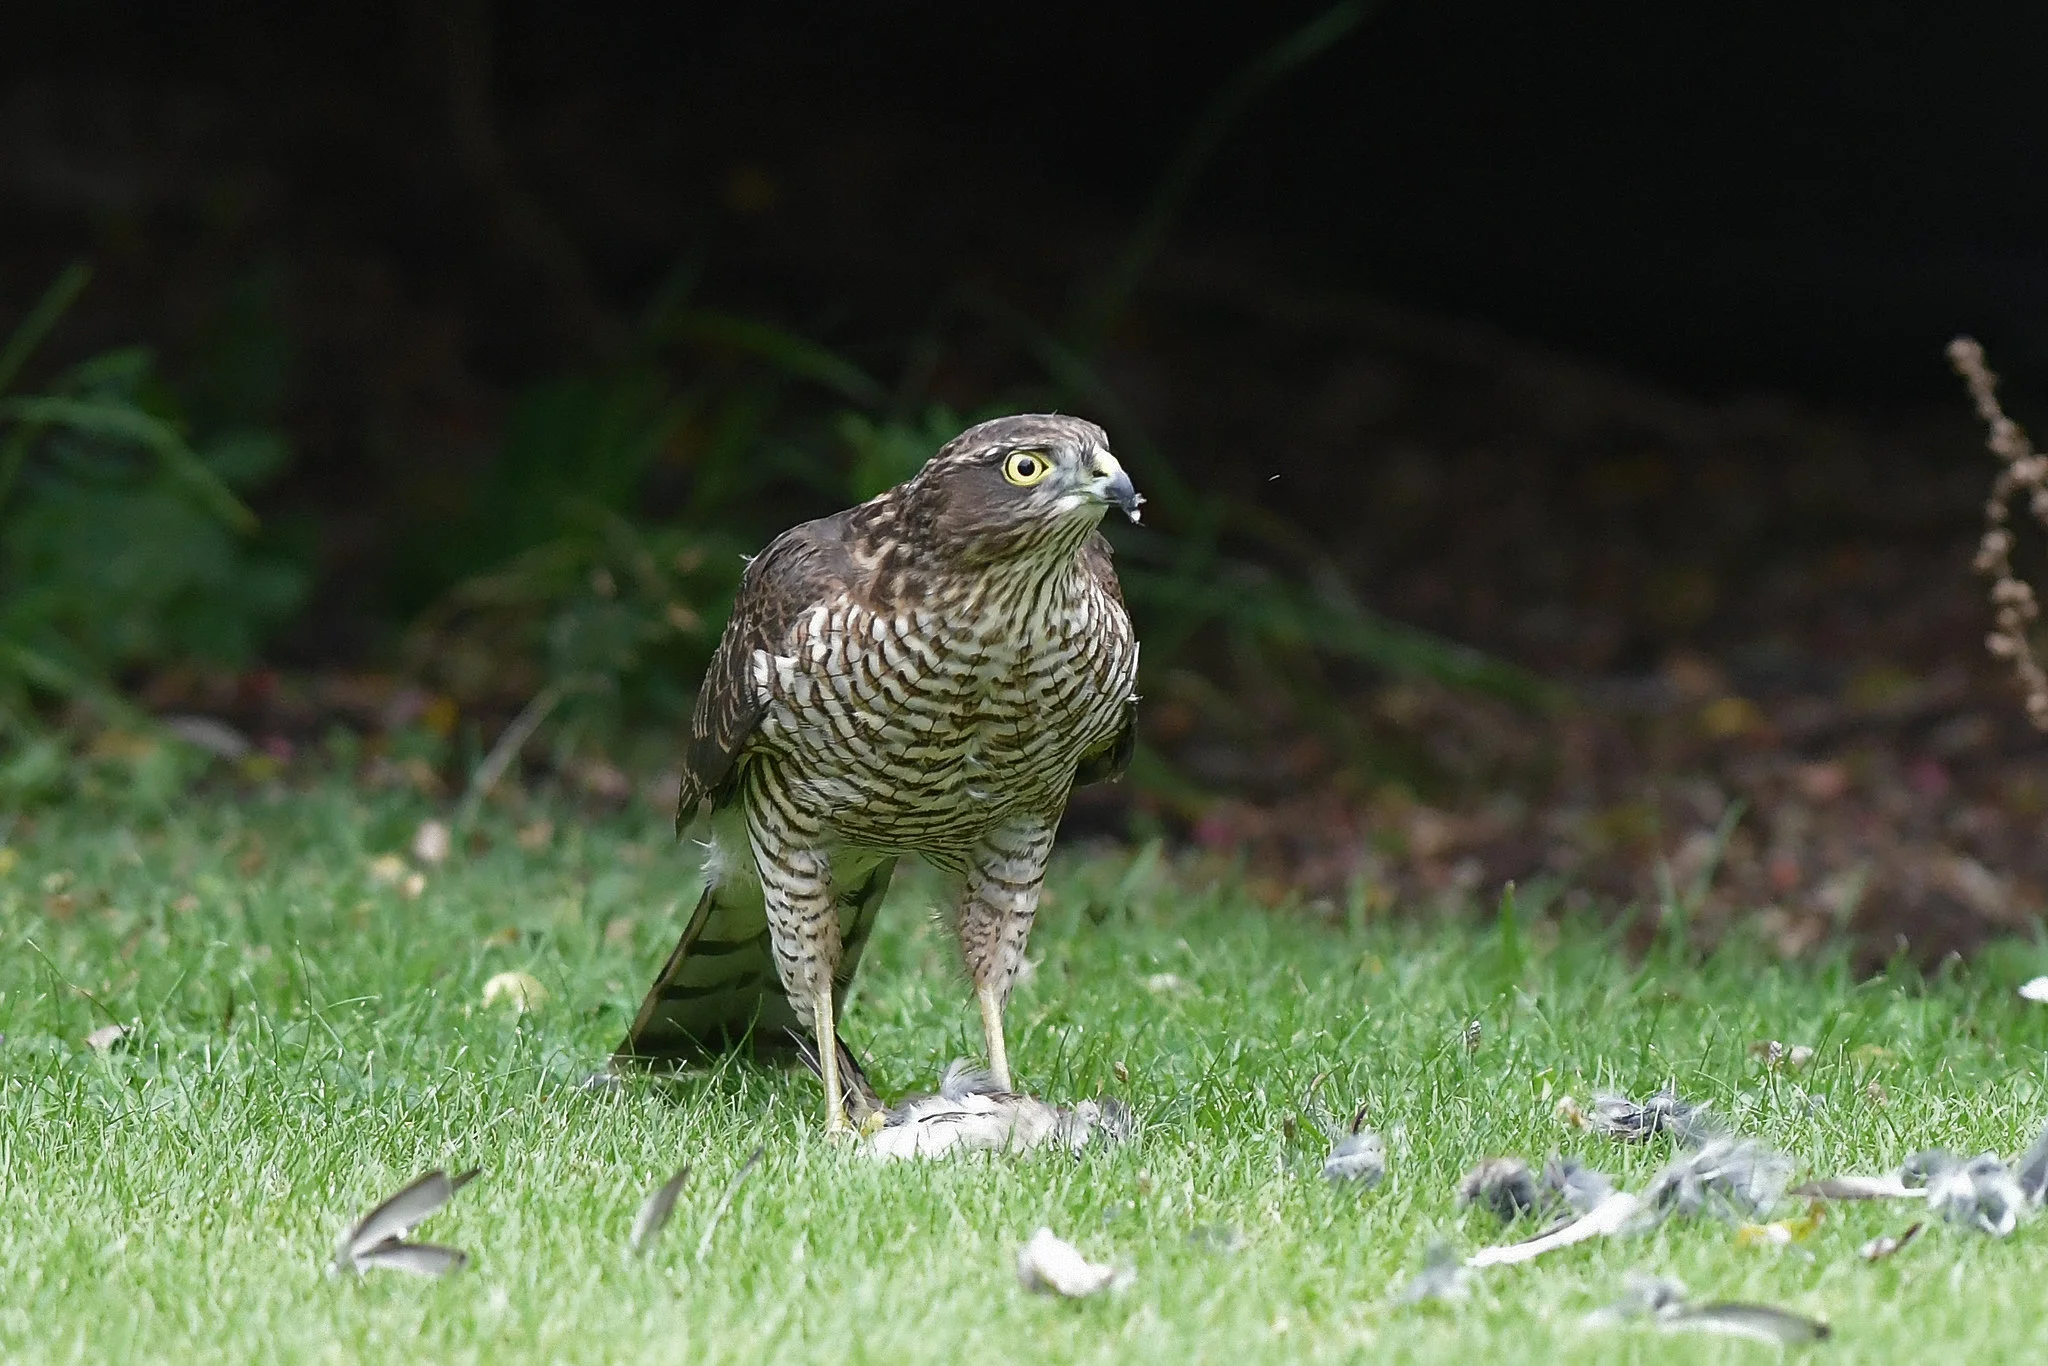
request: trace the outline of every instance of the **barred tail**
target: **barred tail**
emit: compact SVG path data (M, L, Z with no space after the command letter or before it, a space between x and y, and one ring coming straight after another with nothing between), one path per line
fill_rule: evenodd
M648 992L627 1035L614 1053L614 1064L673 1064L702 1060L737 1050L783 1056L809 1048L808 1020L800 1020L780 986L759 882L748 873L733 873L709 882L671 955ZM843 948L834 992L842 1003L892 876L896 860L885 857L841 884L838 902ZM864 1084L862 1073L842 1047L842 1073Z

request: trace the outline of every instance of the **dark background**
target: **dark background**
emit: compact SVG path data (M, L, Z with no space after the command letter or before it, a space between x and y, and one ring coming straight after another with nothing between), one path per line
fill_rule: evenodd
M516 705L520 686L469 697L405 649L418 613L526 545L505 494L539 460L569 487L586 477L574 444L521 437L530 399L567 377L623 374L659 301L679 298L810 341L875 377L896 420L1043 403L1091 413L1193 490L1181 504L1154 497L1161 545L1197 540L1204 496L1232 513L1218 544L1241 565L1319 587L1571 685L1572 719L1503 719L1435 669L1263 647L1256 631L1195 621L1154 671L1149 746L1176 776L1152 815L1201 839L1266 848L1305 885L1336 876L1315 860L1397 829L1384 853L1433 888L1591 865L1559 855L1545 812L1649 811L1577 843L1631 852L1611 889L1626 895L1694 824L1715 825L1731 798L1845 812L1840 839L1759 831L1741 896L1824 917L1827 878L1916 839L1900 897L1958 896L1954 859L2004 872L2034 839L2021 771L2039 758L1980 643L1988 615L1968 566L1992 467L1942 350L1958 331L1984 339L2022 415L2048 382L2047 104L2039 97L2048 15L2037 6L1380 4L1335 45L1257 91L1222 131L1130 298L1098 342L1085 319L1180 148L1248 62L1326 7L836 5L696 6L429 3L340 6L58 4L11 15L0 69L0 301L11 314L81 256L97 274L30 373L140 339L153 347L191 422L260 422L288 440L290 464L252 500L307 574L303 604L239 664L422 677L480 716ZM678 524L709 477L699 422L613 500L646 527ZM812 478L772 479L714 528L746 546L843 499ZM760 448L842 463L829 402L802 386L779 393ZM154 706L238 708L249 726L290 725L156 660L122 678ZM701 338L652 362L664 384L725 375L734 355ZM1492 814L1441 839L1414 830L1414 799ZM1966 789L1991 813L1960 835L1943 822ZM1062 339L1087 363L1079 383L1033 337ZM2000 891L1992 919L2033 896L2023 876Z
M1132 220L1203 104L1252 54L1320 7L1244 6L1194 18L1175 6L670 6L521 4L313 7L86 4L26 8L13 18L0 72L10 91L8 266L26 281L80 248L151 250L156 268L176 267L207 232L239 226L245 253L321 237L382 255L410 293L430 298L477 285L474 233L449 106L451 87L477 80L508 170L587 258L593 288L622 308L651 290L687 231L726 231L732 256L774 246L721 220L721 184L737 168L838 179L845 194L871 188L883 247L935 279L983 266L995 240L1064 235L1083 270L1087 240ZM1948 388L1928 349L1960 326L1978 330L2020 364L2042 345L2039 61L2048 21L2034 6L1861 4L1671 7L1394 2L1256 102L1225 140L1189 203L1182 234L1249 254L1305 284L1354 287L1428 310L1484 319L1699 391L1755 386L1859 401L1944 398ZM839 292L805 280L814 312ZM791 216L832 206L790 201Z

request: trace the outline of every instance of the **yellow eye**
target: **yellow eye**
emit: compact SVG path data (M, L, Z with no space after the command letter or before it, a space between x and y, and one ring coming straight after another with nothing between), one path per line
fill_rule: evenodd
M1041 451L1015 451L1006 458L1003 467L1003 473L1008 482L1020 487L1030 487L1042 481L1051 473L1052 463Z

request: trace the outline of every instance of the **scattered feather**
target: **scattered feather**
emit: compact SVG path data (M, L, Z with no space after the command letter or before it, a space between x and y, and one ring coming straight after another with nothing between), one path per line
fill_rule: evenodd
M1945 1149L1930 1149L1914 1153L1905 1160L1898 1173L1901 1183L1908 1188L1926 1189L1936 1177L1961 1165L1961 1160Z
M1959 1165L1948 1167L1930 1176L1926 1185L1929 1209L1950 1221L2002 1238L2013 1232L2027 1200L2019 1182L1996 1153L1986 1153Z
M2018 994L2024 999L2036 1003L2048 1002L2048 976L2038 976L2018 987Z
M1154 994L1171 994L1187 990L1189 985L1184 978L1169 972L1150 975L1144 979L1145 989Z
M1740 1338L1778 1346L1798 1345L1825 1340L1831 1335L1831 1326L1821 1321L1773 1306L1733 1302L1719 1302L1662 1311L1655 1322L1661 1331L1673 1333L1688 1332Z
M1440 1241L1432 1244L1426 1256L1424 1268L1394 1287L1393 1299L1400 1304L1415 1304L1429 1301L1456 1302L1464 1300L1470 1294L1470 1272L1449 1244Z
M1825 1200L1919 1199L1927 1196L1924 1186L1908 1185L1897 1173L1878 1176L1844 1175L1810 1181L1793 1188L1787 1193L1794 1197Z
M1650 1222L1707 1212L1726 1218L1752 1219L1769 1211L1784 1194L1794 1166L1790 1158L1754 1141L1718 1138L1668 1164L1652 1181L1642 1199Z
M1619 1092L1596 1093L1586 1124L1595 1131L1624 1141L1645 1142L1661 1133L1669 1133L1680 1146L1698 1148L1723 1135L1724 1128L1707 1103L1697 1104L1683 1100L1668 1086L1638 1102Z
M1585 1317L1587 1327L1609 1327L1647 1318L1663 1333L1694 1333L1737 1337L1781 1346L1802 1344L1826 1339L1832 1331L1824 1322L1771 1306L1733 1302L1691 1303L1685 1285L1672 1279L1632 1273L1626 1278L1623 1296L1614 1303Z
M1885 1259L1899 1252L1919 1235L1925 1226L1923 1222L1915 1222L1897 1236L1882 1236L1874 1238L1862 1245L1858 1254L1866 1261L1873 1262Z
M706 1259L716 1230L740 1187L762 1158L766 1145L757 1145L734 1174L723 1191L704 1229L695 1253L695 1259L701 1265Z
M1041 1227L1018 1252L1017 1272L1020 1283L1029 1292L1054 1294L1068 1298L1084 1298L1125 1283L1133 1277L1121 1275L1115 1267L1090 1262L1071 1244L1054 1235L1049 1228Z
M1098 1134L1107 1142L1121 1142L1135 1133L1135 1119L1127 1108L1112 1098L1082 1101L1069 1109L1000 1089L987 1072L957 1060L947 1068L936 1095L912 1097L885 1112L864 1151L880 1161L936 1157L959 1151L1030 1151L1052 1141L1077 1153Z
M1385 1177L1387 1170L1387 1151L1381 1136L1371 1129L1357 1128L1336 1140L1321 1170L1324 1181L1339 1185L1357 1183L1367 1190L1377 1186Z
M437 1245L409 1243L393 1240L372 1246L355 1255L352 1265L359 1275L368 1269L388 1269L426 1277L444 1276L462 1268L468 1261L467 1255L459 1250Z
M1538 1210L1544 1194L1526 1162L1519 1159L1497 1157L1482 1160L1466 1173L1459 1184L1458 1197L1461 1205L1481 1207L1488 1210L1504 1223L1511 1223Z
M521 1014L536 1010L549 998L544 984L530 974L518 971L500 972L487 980L483 988L482 1003L487 1009L502 1002Z
M603 1098L612 1098L623 1094L625 1088L624 1079L616 1073L607 1069L599 1069L583 1077L577 1084L577 1090L587 1095Z
M1578 1218L1560 1227L1520 1242L1481 1249L1466 1259L1466 1265L1473 1268L1523 1263L1564 1247L1613 1234L1634 1222L1642 1209L1642 1201L1636 1196L1622 1191L1610 1191L1596 1206Z
M2023 1197L2030 1206L2040 1206L2048 1195L2048 1127L2043 1131L2026 1151L2014 1159L2012 1171Z
M629 1234L629 1244L634 1251L642 1251L658 1237L669 1221L677 1198L689 1174L690 1167L686 1164L675 1172L664 1184L649 1195L639 1209Z
M448 1203L451 1198L478 1175L481 1169L473 1168L451 1178L440 1168L426 1173L374 1207L343 1234L337 1245L334 1262L335 1270L361 1273L368 1267L379 1266L427 1275L442 1275L463 1265L467 1257L448 1249L403 1243L404 1237ZM407 1247L416 1247L417 1255L407 1254Z
M1545 1187L1562 1199L1565 1204L1577 1214L1584 1215L1596 1208L1614 1191L1612 1180L1603 1173L1584 1165L1573 1159L1553 1156L1546 1162L1543 1177Z
M1683 1307L1688 1297L1688 1290L1682 1282L1641 1272L1630 1272L1625 1276L1623 1294L1611 1304L1588 1313L1583 1321L1587 1327L1607 1327L1626 1321L1655 1315L1666 1310Z

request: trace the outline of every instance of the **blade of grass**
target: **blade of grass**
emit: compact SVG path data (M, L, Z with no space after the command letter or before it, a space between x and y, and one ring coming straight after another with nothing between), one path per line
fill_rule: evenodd
M63 271L23 319L0 350L0 393L5 393L31 354L37 349L60 318L70 308L91 278L91 268L82 262L74 262Z
M888 403L888 390L856 366L827 349L787 331L753 319L705 310L691 310L681 313L665 328L671 335L728 346L772 362L789 373L811 381L849 401L870 409L880 409Z
M1136 229L1085 306L1073 330L1075 351L1085 356L1097 349L1155 258L1193 184L1231 126L1260 91L1332 47L1360 24L1372 8L1372 0L1343 0L1268 48L1216 93L1197 118L1184 144L1161 178Z
M254 513L196 456L175 429L159 419L129 406L63 396L39 396L0 400L0 419L47 426L62 426L86 434L131 442L151 450L216 516L239 532L247 533L258 526Z

